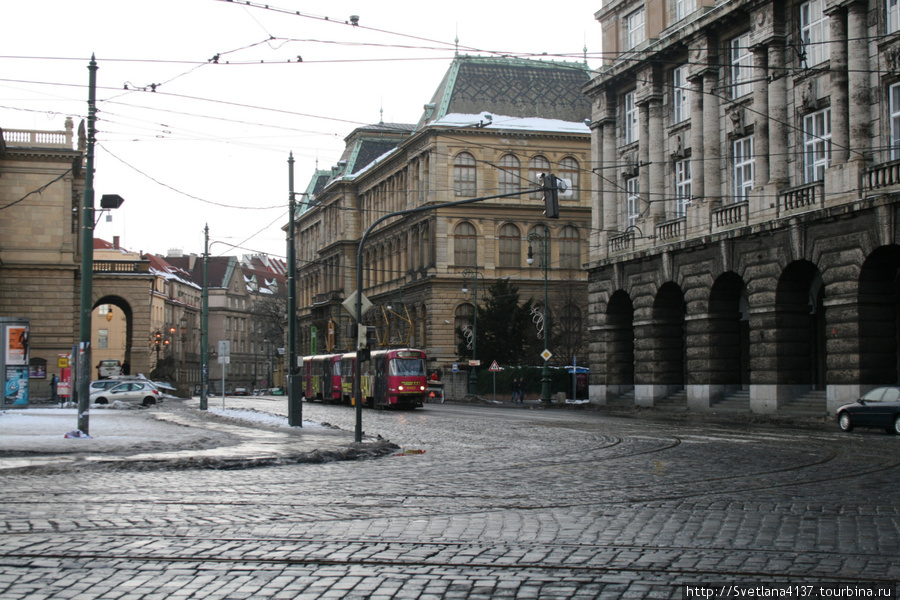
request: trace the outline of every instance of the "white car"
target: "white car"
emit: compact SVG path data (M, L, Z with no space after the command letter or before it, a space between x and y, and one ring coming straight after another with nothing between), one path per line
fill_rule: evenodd
M144 406L148 406L155 405L160 399L160 392L150 381L124 381L107 389L98 391L91 394L90 398L92 403L101 404L107 404L113 401L122 401L126 402L133 401L139 402Z

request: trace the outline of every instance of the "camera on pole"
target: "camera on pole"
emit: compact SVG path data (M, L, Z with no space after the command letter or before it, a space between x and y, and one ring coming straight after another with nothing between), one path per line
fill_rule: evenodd
M559 218L559 202L558 200L560 191L565 192L567 189L566 183L552 174L541 174L541 186L543 190L543 198L545 205L544 216L555 219Z

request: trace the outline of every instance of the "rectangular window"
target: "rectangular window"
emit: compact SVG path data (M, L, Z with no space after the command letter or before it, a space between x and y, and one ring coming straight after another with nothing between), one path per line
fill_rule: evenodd
M734 141L733 149L734 149L733 165L734 187L735 202L741 202L747 200L754 183L754 166L753 143L753 136L748 136Z
M890 129L891 160L896 160L900 159L900 83L891 86L889 90L890 114Z
M675 183L676 199L675 214L676 218L682 218L686 216L686 209L691 203L692 193L691 170L691 162L689 158L675 162Z
M809 183L824 180L824 172L830 163L831 157L831 139L830 108L804 116L803 123L804 151L804 177L805 183Z
M644 7L626 16L627 38L626 50L634 49L645 40L645 16Z
M675 17L676 21L683 19L695 10L695 0L675 0Z
M801 36L805 57L805 67L811 67L817 65L829 59L828 44L830 37L830 30L829 17L823 13L824 0L811 0L801 5Z
M639 136L638 118L639 110L635 103L635 93L631 92L624 95L624 131L625 145L630 144L638 140Z
M893 33L900 30L900 0L887 0L887 33Z
M631 227L635 226L639 216L640 198L640 192L639 179L636 177L626 179L626 226Z
M677 124L690 118L690 105L691 101L690 92L690 85L687 80L688 66L682 66L673 70L673 122Z
M108 329L98 329L98 349L108 349Z
M750 50L750 34L748 33L731 40L731 72L732 98L738 98L752 92L752 54Z

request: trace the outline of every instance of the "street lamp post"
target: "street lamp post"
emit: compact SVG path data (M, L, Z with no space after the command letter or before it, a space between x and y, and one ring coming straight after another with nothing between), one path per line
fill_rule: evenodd
M550 402L550 375L548 361L549 351L548 347L549 333L548 308L548 280L549 258L549 228L545 223L543 235L533 232L528 235L529 246L528 251L527 262L530 266L534 261L532 242L539 239L541 245L542 253L542 263L544 275L544 300L543 313L544 363L542 371L541 402Z
M472 361L477 364L477 324L478 294L477 290L478 286L478 276L485 277L478 270L477 266L473 269L466 268L462 273L464 280L462 292L468 294L467 283L467 277L473 277L473 297L474 301L473 324L472 351ZM473 395L477 395L477 365L473 364L470 370L469 381L469 393Z

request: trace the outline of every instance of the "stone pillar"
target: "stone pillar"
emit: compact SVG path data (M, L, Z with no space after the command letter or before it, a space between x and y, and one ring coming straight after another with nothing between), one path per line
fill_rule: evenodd
M702 199L705 195L704 158L703 110L704 106L703 97L703 75L691 79L691 134L690 138L691 158L692 196Z
M615 167L617 163L616 146L616 121L614 117L609 117L604 120L602 133L603 139L602 143L604 160L601 171L604 184L602 195L603 214L603 221L606 234L605 238L608 239L609 233L618 230L617 214L617 199L621 194L616 183L619 172Z
M600 259L600 243L606 238L602 234L604 227L603 192L605 184L604 177L604 159L602 137L603 126L594 120L590 125L591 133L591 152L592 156L591 185L591 209L592 223L589 244L589 260L594 261Z
M855 2L848 7L847 41L847 72L849 96L849 145L852 150L849 160L864 160L866 154L871 148L870 123L870 101L868 80L870 68L868 62L868 43L866 27L867 3Z
M754 117L754 152L756 157L755 162L754 187L759 187L767 182L770 177L769 109L768 96L768 83L765 77L767 72L768 50L766 46L755 46L753 50L753 60L754 64L753 77L753 98L752 113Z
M650 203L649 212L653 227L666 220L665 182L664 128L662 98L655 94L648 103L648 141L649 151L648 186L644 189L642 180L642 193ZM644 235L654 235L655 231L646 231Z
M649 102L644 102L639 105L639 147L638 151L639 161L639 169L638 178L640 190L639 222L649 214L650 186L650 111ZM648 231L648 235L652 232Z
M789 182L788 167L788 149L786 75L785 69L784 44L782 40L771 42L768 48L768 54L769 82L768 86L769 166L769 183L785 183Z
M831 31L831 55L830 60L831 104L832 152L832 166L844 163L849 159L849 111L848 76L847 21L847 14L845 9L838 7L829 12Z
M707 200L719 199L722 195L721 186L720 138L720 130L722 126L719 114L719 90L715 89L718 83L715 70L708 70L703 77L703 149L704 195Z

